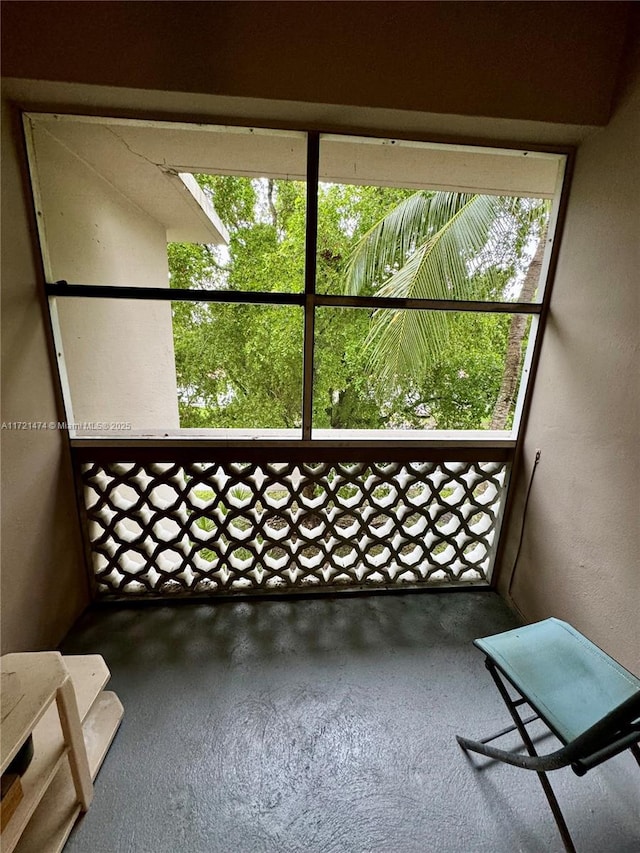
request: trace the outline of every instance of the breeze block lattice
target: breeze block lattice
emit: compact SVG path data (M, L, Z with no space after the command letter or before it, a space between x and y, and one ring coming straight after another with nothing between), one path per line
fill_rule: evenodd
M192 462L188 463L90 462L81 465L87 523L96 593L99 597L163 596L373 588L486 583L490 577L506 486L507 462L275 463Z

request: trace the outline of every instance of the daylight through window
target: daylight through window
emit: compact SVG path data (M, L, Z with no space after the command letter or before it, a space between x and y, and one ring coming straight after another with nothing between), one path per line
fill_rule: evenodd
M548 282L565 156L551 153L292 131L38 114L24 116L33 190L53 331L87 547L90 584L97 597L213 595L454 585L486 586L492 579L518 435L549 297Z
M564 159L555 154L271 130L31 114L26 120L33 182L68 417L78 435L112 434L119 424L130 424L132 434L312 440L431 440L452 432L459 435L515 434L542 305Z

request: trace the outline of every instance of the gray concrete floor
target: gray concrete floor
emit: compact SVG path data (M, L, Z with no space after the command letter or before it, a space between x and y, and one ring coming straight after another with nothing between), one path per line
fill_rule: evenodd
M398 853L500 853L562 851L562 844L535 774L494 763L479 771L456 746L455 733L482 736L509 724L507 713L471 639L514 627L514 618L496 594L469 592L124 607L89 611L61 646L65 653L102 653L112 673L111 685L125 705L125 718L96 782L94 803L73 832L64 853ZM568 769L551 776L579 853L638 853L640 849L640 771L628 752L579 779Z

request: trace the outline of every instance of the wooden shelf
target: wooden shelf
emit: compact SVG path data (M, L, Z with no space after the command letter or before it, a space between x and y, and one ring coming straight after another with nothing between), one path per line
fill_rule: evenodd
M1 845L3 853L11 853L14 849L21 853L58 853L62 848L81 810L69 759L69 746L65 741L56 699L58 687L70 677L76 699L84 746L84 759L88 764L91 781L95 778L121 721L123 709L116 695L103 689L109 678L109 671L100 655L62 657L56 653L35 653L27 655L8 655L3 658L3 686L13 682L3 697L3 769L29 735L33 734L34 756L22 779L23 799L2 832ZM16 743L9 741L9 735L16 739ZM44 703L44 708L38 706L38 702ZM5 727L5 720L11 724Z
M63 661L73 681L80 719L83 723L96 699L110 678L110 673L101 655L81 655L77 656L64 656Z
M56 696L57 691L68 675L60 654L55 652L32 654L10 654L2 657L2 718L1 765L0 772L4 772L11 761Z
M16 853L60 853L80 813L80 807L76 800L69 764L65 759L60 767L52 783L43 797L19 843L16 848ZM83 727L92 778L95 779L110 745L116 733L123 714L122 706L116 694L106 691L99 694L88 715L83 722Z
M74 825L80 814L80 805L76 799L69 763L65 760L46 792L32 818L19 840L15 853L60 853L63 848Z
M52 741L48 737L48 732L43 732L39 726L33 731L34 749L34 756L29 767L21 779L23 794L22 800L2 833L2 853L9 853L13 850L32 815L46 791L66 755L67 751L60 730L58 738ZM75 796L75 790L72 785L72 792ZM55 714L55 706L51 709Z
M123 707L116 694L110 691L103 691L98 696L87 718L83 724L83 728L91 776L94 781L118 729L124 712Z

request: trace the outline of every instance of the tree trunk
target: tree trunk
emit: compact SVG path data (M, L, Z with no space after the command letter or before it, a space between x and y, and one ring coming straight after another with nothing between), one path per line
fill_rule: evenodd
M274 188L275 184L273 179L268 179L267 186L267 197L268 205L270 213L271 223L275 229L277 227L277 213L276 208L274 202Z
M509 330L505 366L500 389L492 416L490 429L504 431L517 390L522 358L522 345L528 323L528 315L513 315ZM531 301L539 282L546 241L546 227L540 237L536 251L527 271L520 296L520 301L527 302Z

